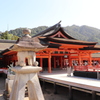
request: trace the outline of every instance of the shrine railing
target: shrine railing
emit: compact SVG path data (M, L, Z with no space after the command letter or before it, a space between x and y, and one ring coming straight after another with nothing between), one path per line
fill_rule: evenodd
M74 66L74 70L77 71L90 71L95 72L96 71L100 71L100 63L99 65L91 66L93 65L89 65L83 66L85 65L81 66Z

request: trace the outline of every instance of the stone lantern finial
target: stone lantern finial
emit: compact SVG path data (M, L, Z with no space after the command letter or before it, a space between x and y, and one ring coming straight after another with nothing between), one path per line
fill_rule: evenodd
M25 30L24 28L22 32L24 32L22 33L26 35L23 35L29 38L31 38L30 33L31 35L31 30L27 28ZM26 39L25 38L25 40L26 40Z
M31 30L29 29L24 29L23 32L23 34L31 34Z

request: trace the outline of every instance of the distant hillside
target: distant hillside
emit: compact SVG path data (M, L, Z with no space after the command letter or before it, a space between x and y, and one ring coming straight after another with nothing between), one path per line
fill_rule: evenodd
M31 34L32 36L46 29L47 28L49 27L46 26L40 26L36 28L32 28L31 30ZM13 34L20 37L23 35L22 32L22 30L25 28L18 28L14 30L10 30L9 33L12 34Z
M95 28L87 26L84 25L79 27L80 26L73 25L71 26L64 27L65 31L71 35L72 36L76 38L76 39L88 41L99 42L100 45L100 29Z
M100 43L100 29L95 28L83 25L84 26L80 26L72 25L73 26L68 26L64 27L65 31L73 37L77 39L87 41L98 42L99 45ZM22 30L25 28L18 28L14 30L11 30L7 33L15 35L19 37L21 37L23 35L22 32ZM40 26L36 28L32 28L31 30L32 32L31 36L32 34L32 36L46 29L47 28L49 27L46 26Z

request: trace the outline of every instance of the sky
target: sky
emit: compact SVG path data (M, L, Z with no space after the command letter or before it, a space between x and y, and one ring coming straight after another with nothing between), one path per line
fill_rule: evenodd
M85 25L93 27L98 28L100 29L100 0L0 0L0 31L5 32L3 31L9 30L7 31L12 30L18 28L35 28L39 26L51 26L57 23L61 20L62 21L61 23L62 27L74 25L76 25L80 26Z

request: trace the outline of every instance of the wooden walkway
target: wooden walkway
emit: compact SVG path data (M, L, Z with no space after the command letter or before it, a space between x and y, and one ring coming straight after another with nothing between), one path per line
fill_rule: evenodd
M100 80L96 79L88 78L78 77L74 76L68 77L67 76L66 70L54 70L56 71L52 71L52 73L49 73L45 71L45 72L39 74L40 81L41 80L43 81L43 85L45 85L45 82L48 82L54 84L54 89L55 91L53 92L57 93L57 85L62 85L60 86L68 87L69 89L69 99L67 100L72 100L73 96L72 92L74 92L71 90L75 89L81 91L88 92L92 94L92 99L90 100L96 100L96 95L100 95ZM2 92L3 94L2 90L0 96L1 97L0 100L4 100L2 97ZM27 98L24 100L28 100Z
M56 85L59 85L57 84L69 87L69 100L73 100L71 99L72 97L72 89L76 89L81 91L88 92L92 93L92 100L96 100L96 95L99 94L100 94L99 91L100 93L100 80L96 79L88 78L78 77L74 76L68 77L67 76L66 70L61 70L57 71L52 71L52 73L44 72L39 74L40 81L41 79L44 83L47 82L53 83L55 88L55 92L57 92L56 89Z

